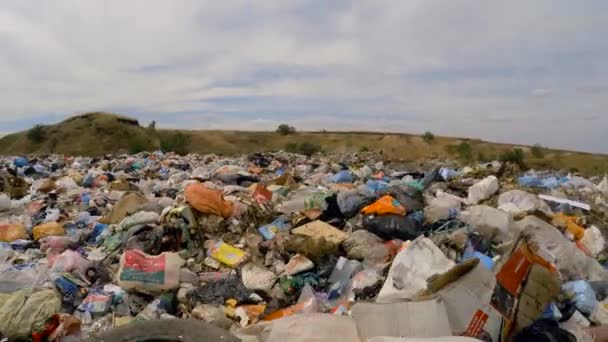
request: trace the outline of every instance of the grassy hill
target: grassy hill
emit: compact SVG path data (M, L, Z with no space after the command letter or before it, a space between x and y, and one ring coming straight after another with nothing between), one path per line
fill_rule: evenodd
M326 152L352 153L365 151L382 153L386 159L407 162L436 158L454 158L466 163L478 160L485 161L498 159L520 148L526 164L533 168L575 169L588 174L598 174L608 172L608 156L576 152L552 150L544 148L493 143L479 140L447 137L428 137L406 134L359 132L299 132L294 134L282 135L275 132L215 131L174 130L142 128L136 119L109 113L89 113L71 118L54 125L39 126L26 131L8 135L0 139L0 155L61 153L71 155L101 155L107 153L133 153L160 149L184 154L189 152L222 154L226 155L279 150L306 151L322 150Z

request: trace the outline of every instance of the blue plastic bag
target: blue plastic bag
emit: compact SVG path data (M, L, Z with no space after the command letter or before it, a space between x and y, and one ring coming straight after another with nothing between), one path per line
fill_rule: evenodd
M472 250L474 251L465 251L463 254L463 261L469 260L472 259L479 259L480 261L487 269L492 270L494 265L494 263L493 259L486 255L480 252L476 251Z
M29 166L29 163L26 158L20 157L14 158L13 165L18 168L25 167Z
M350 183L353 181L352 174L347 170L343 170L329 177L329 181L333 183Z
M577 309L582 313L588 315L594 312L598 304L595 292L591 286L587 281L581 280L569 282L562 286L562 290L574 303Z
M387 188L388 188L388 183L383 182L375 180L368 180L366 183L367 188L374 192L378 192Z

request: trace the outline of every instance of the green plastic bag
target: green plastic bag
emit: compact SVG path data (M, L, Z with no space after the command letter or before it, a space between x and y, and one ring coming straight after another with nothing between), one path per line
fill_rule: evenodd
M0 331L6 337L10 339L23 339L31 337L32 331L38 326L44 323L47 319L61 310L61 299L56 291L47 289L38 291L30 289L25 289L13 293L6 299L0 309Z

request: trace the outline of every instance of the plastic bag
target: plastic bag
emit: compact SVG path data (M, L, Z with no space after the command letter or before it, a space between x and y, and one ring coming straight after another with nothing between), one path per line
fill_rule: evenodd
M363 208L361 211L364 215L387 215L391 214L404 216L406 213L406 209L395 199L392 196L386 195L380 198L374 203Z
M57 257L54 262L52 266L50 271L52 278L55 278L66 272L68 273L74 271L76 271L83 275L87 272L86 271L90 264L90 261L86 259L79 253L75 251L71 250L66 250Z
M48 280L49 274L49 270L47 265L42 263L23 265L21 265L17 268L10 264L8 260L0 261L0 293L11 293L23 288L35 288L39 287ZM0 259L4 259L1 256Z
M521 216L538 210L548 215L553 215L551 209L547 203L540 199L536 195L520 190L511 190L500 194L498 201L498 209L502 210L514 216Z
M11 209L11 201L10 197L6 194L2 193L0 193L0 212L7 211Z
M126 230L134 226L144 224L149 224L157 222L160 215L154 212L145 211L141 211L125 218L119 225L121 229Z
M555 259L553 260L546 260L554 263L558 270L566 280L572 280L585 279L591 281L597 281L608 280L608 272L598 261L593 258L588 256L570 241L566 239L558 229L535 216L527 216L522 220L517 222L518 231L521 231L527 243L538 247L544 258Z
M433 223L442 220L455 218L459 212L461 208L462 203L460 199L456 197L442 192L438 192L436 197L430 199L429 203L424 209L425 223Z
M352 174L347 170L343 170L329 177L328 176L328 180L333 183L351 183L353 180Z
M28 235L26 231L26 227L21 223L0 223L0 242L12 242L16 240L23 239L28 239Z
M65 230L61 225L56 222L48 222L39 225L33 228L32 233L34 240L38 240L42 238L47 236L58 235L65 235Z
M211 282L196 289L193 292L189 294L189 298L196 302L196 301L208 304L224 304L227 299L234 299L239 303L245 303L249 301L249 298L253 292L245 287L240 278L233 276L213 282Z
M118 282L120 287L126 290L133 289L137 289L151 291L160 291L174 289L179 286L179 279L180 269L184 262L176 253L166 252L156 256L151 256L137 250L127 250L122 255L120 261L120 267L118 273Z
M296 212L311 210L317 210L322 212L327 208L327 204L325 200L327 194L323 192L318 192L317 190L309 189L304 190L296 192L289 200L281 204L280 208L280 212L284 214L290 214Z
M365 216L363 219L363 227L370 232L386 240L393 239L412 240L424 233L422 223L422 219L413 215L404 216L398 215L387 215L383 216Z
M47 290L35 291L28 289L13 293L0 308L0 332L6 337L13 339L25 339L30 337L35 327L42 325L48 318L61 311L61 300L58 295L54 290Z
M395 258L392 264L385 282L379 293L376 301L379 303L388 303L404 299L411 299L420 291L426 288L428 278L436 274L440 274L449 271L455 264L446 257L442 251L429 239L424 237L420 237L415 240L405 249L400 252Z
M477 183L470 187L468 193L468 200L469 204L476 204L483 200L487 199L491 196L498 191L499 187L498 179L494 176L490 176Z
M339 192L337 196L337 203L341 213L347 218L351 218L358 214L362 207L370 203L375 199L371 192L362 190L348 190Z
M601 252L605 249L606 243L605 239L601 231L595 226L591 226L585 230L584 236L581 240L581 242L590 253L592 257L595 257Z
M342 244L348 258L359 260L364 260L372 264L385 262L389 256L389 249L384 245L379 237L365 230L357 230L350 235Z
M220 190L211 189L206 187L200 183L190 183L185 190L185 199L193 208L202 213L215 215L224 217L225 218L232 216L233 210L233 206L232 202L224 200L222 193Z
M562 285L562 290L566 295L569 299L573 300L576 307L580 312L584 314L589 315L594 312L598 304L596 297L596 293L588 282L583 280L576 280Z
M262 319L265 321L270 321L299 314L304 314L318 312L320 311L319 306L318 300L315 295L314 290L310 285L305 285L303 288L296 304L286 308L275 311L267 315Z
M457 215L457 219L470 225L473 229L473 231L478 232L482 237L498 242L504 242L512 240L515 234L513 218L507 213L501 210L485 205L480 205L471 207Z
M577 224L577 217L570 216L559 213L553 216L552 225L559 227L565 226L566 230L566 235L570 240L578 241L582 239L585 234L585 229Z

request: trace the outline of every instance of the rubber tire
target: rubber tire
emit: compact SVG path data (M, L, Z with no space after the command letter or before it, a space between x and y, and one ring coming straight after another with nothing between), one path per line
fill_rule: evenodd
M90 342L161 342L159 341L172 342L176 341L185 342L239 342L240 340L227 331L215 326L202 321L181 319L172 319L168 320L157 320L136 322L110 330L97 337L89 339Z

